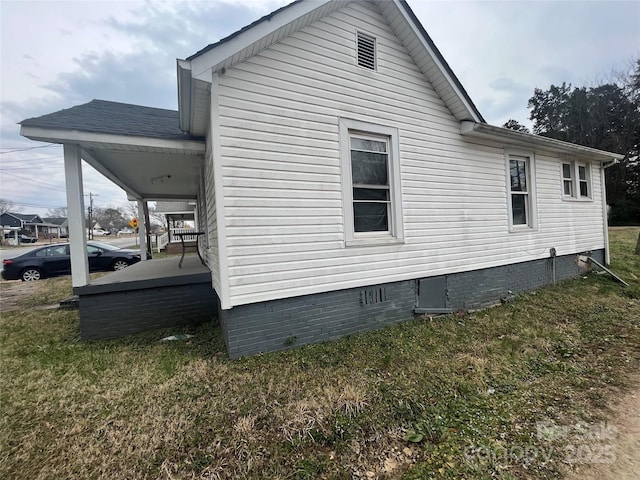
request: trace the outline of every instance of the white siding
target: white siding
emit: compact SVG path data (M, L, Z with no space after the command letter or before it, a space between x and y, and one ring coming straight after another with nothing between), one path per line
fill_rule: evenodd
M217 213L214 190L214 173L212 153L211 131L207 136L207 149L205 154L204 169L204 186L206 198L206 221L207 243L206 255L205 260L212 273L212 285L220 297L221 294L218 241Z
M561 200L559 160L536 151L538 215L539 230L509 234L504 146L475 143L460 136L459 125L380 16L366 4L352 4L286 38L219 76L220 137L230 306L351 287L475 269L545 257L554 246L560 254L604 247L598 165L592 167L593 202L565 202ZM369 247L345 247L337 121L340 117L394 127L399 129L405 244ZM355 36L357 29L377 38L378 69L375 73L355 66ZM215 237L213 193L207 190L210 240ZM217 268L212 257L210 266Z

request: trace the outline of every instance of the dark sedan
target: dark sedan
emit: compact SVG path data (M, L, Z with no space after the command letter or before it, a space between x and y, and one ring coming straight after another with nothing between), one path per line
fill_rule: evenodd
M11 280L34 281L42 278L70 274L71 270L69 247L68 242L37 248L17 257L3 260L1 275L5 280ZM140 261L140 251L123 249L99 242L87 242L88 258L90 271L103 271L120 270Z

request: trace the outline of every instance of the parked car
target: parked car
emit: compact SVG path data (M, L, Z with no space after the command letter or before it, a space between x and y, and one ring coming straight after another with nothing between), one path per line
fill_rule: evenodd
M112 232L101 229L93 229L92 232L93 236L99 236L110 235L110 233Z
M21 244L28 243L36 243L38 239L27 235L23 233L19 233L18 235L19 243L23 243ZM5 237L6 240L14 239L15 235L12 233L6 233L4 237Z
M69 249L69 243L61 243L34 249L22 255L12 258L3 260L1 275L5 280L13 280L32 281L48 277L71 274L71 267ZM141 260L140 251L119 248L114 246L97 242L87 242L89 271L102 271L121 270Z

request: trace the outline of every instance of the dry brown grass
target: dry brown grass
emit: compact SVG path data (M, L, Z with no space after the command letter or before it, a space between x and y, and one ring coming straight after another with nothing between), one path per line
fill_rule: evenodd
M634 295L640 282L620 267L633 286L627 290L600 276L581 279L528 295L502 307L465 316L446 317L432 321L417 320L383 330L320 345L233 361L226 358L220 332L210 324L188 332L196 336L185 342L157 342L170 331L156 332L115 341L81 342L77 340L77 312L27 309L2 314L0 322L0 365L3 373L0 394L0 478L24 479L95 478L231 479L240 478L553 478L561 475L559 456L550 463L499 461L476 465L464 461L464 448L487 441L494 445L540 446L535 436L535 421L551 419L568 423L604 419L609 397L624 391L626 375L640 366L640 299ZM410 430L424 435L419 444L404 440ZM620 262L626 265L635 260L620 249ZM629 242L613 238L621 249ZM42 295L43 302L56 295Z

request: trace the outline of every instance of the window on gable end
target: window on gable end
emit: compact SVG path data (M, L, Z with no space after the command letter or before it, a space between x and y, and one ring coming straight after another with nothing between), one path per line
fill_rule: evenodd
M357 64L358 66L372 70L376 70L376 41L374 37L358 32L357 35Z
M346 246L403 242L402 203L400 188L400 167L398 131L394 128L347 119L340 119L340 144L341 166L343 178L343 210Z
M536 197L535 174L535 161L533 152L505 152L507 172L509 217L509 226L511 231L516 231L525 228L537 228L537 214Z

